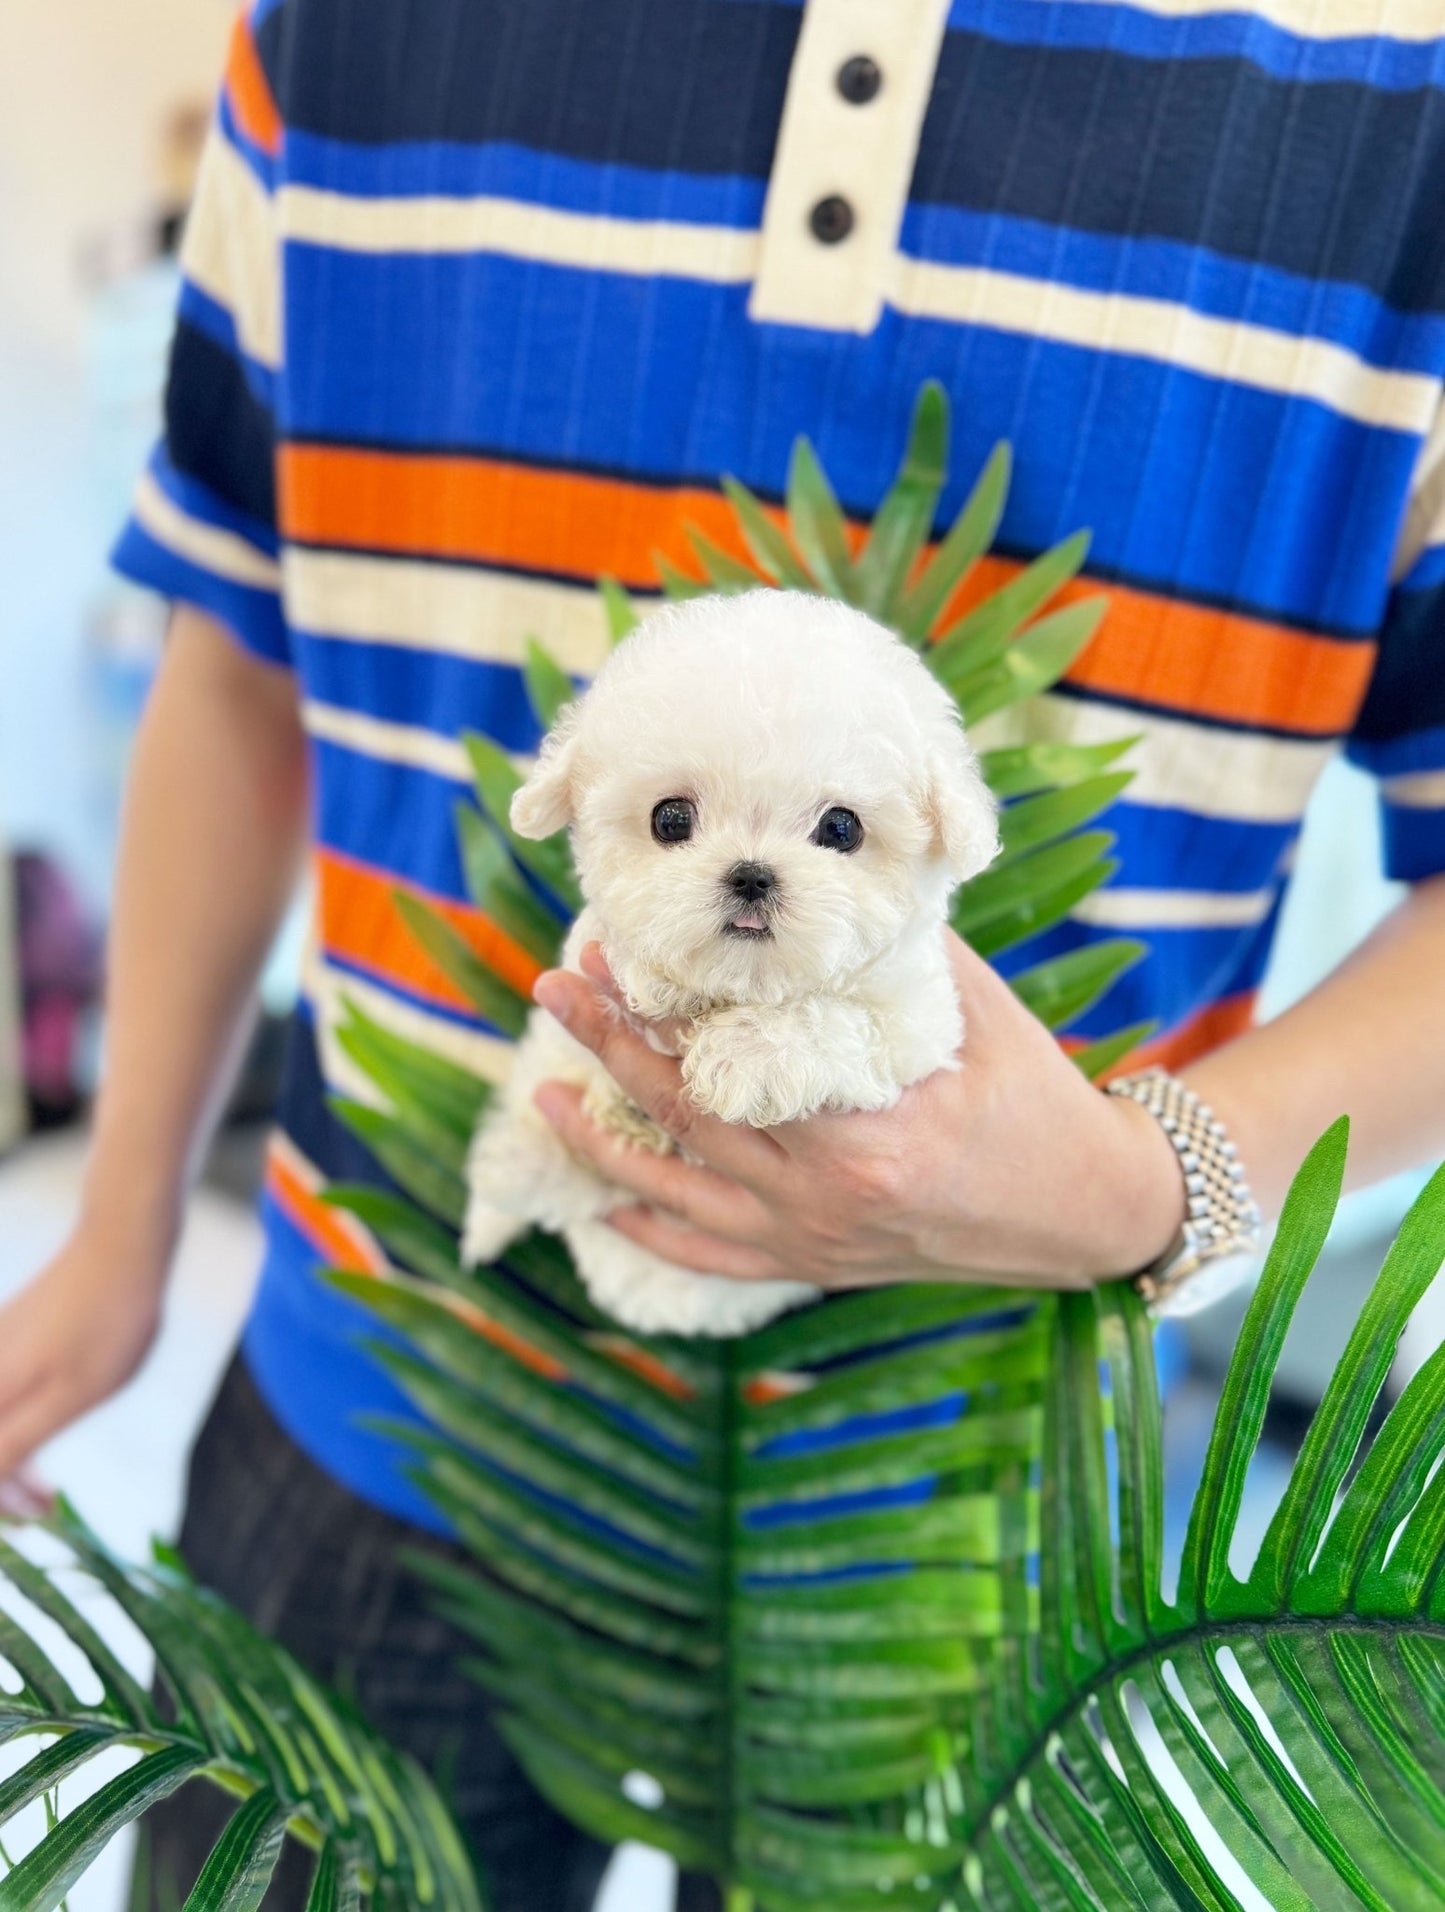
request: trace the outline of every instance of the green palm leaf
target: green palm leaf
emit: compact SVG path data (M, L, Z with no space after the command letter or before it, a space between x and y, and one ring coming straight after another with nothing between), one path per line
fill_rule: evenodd
M393 1266L379 1278L335 1270L326 1278L392 1330L371 1350L434 1430L408 1433L415 1477L485 1568L485 1576L421 1560L445 1612L478 1640L474 1676L497 1703L502 1730L542 1791L599 1837L641 1837L770 1907L874 1905L883 1881L906 1900L956 1874L965 1848L940 1827L999 1644L1038 1626L1038 1596L1020 1577L1038 1535L1037 1464L1052 1312L1030 1296L923 1286L850 1297L784 1320L742 1343L689 1345L621 1335L587 1302L559 1253L534 1236L492 1269L459 1271L449 1240L463 1201L455 1083L430 1119L417 1071L353 1016L344 1039L386 1106L340 1108L396 1182L395 1191L335 1190L332 1198L372 1228ZM937 552L924 554L946 473L947 403L933 386L922 394L900 473L856 559L843 513L809 445L800 440L790 466L786 526L739 484L725 487L756 571L696 532L690 539L710 587L730 592L773 582L861 602L920 642L946 610L997 525L1007 481L1007 449L998 451ZM985 950L1023 941L1054 922L1109 874L1109 833L1085 829L1125 788L1124 743L1081 747L1040 743L991 751L983 764L1007 803L999 863L956 897L954 924ZM939 658L999 705L1054 680L1097 617L1092 603L1048 613L1048 601L1083 561L1078 538L1043 557L952 627ZM576 895L564 845L519 845L506 821L518 774L495 744L469 739L480 807L461 827L473 900L540 959L552 933L529 884L561 899ZM1097 1000L1143 952L1139 944L1109 939L1022 972L1018 992L1058 1027ZM411 901L407 921L456 984L491 1013L474 955L448 923ZM533 650L529 684L544 721L560 694L561 672L545 679ZM630 608L614 586L608 593L609 628L625 636ZM699 585L664 567L668 590L691 595Z
M1445 1889L1445 1598L1441 1598L1439 1497L1430 1487L1445 1450L1445 1363L1426 1364L1370 1438L1367 1428L1403 1325L1445 1258L1445 1169L1436 1174L1406 1219L1314 1419L1255 1564L1243 1578L1231 1563L1243 1490L1285 1333L1321 1250L1341 1187L1347 1129L1341 1121L1322 1138L1298 1174L1230 1365L1172 1599L1163 1590L1159 1414L1149 1337L1138 1300L1123 1287L1055 1303L1043 1452L1043 1524L1058 1543L1042 1550L1040 1679L1014 1654L1001 1655L991 1674L986 1721L959 1766L963 1803L951 1831L969 1849L962 1880L973 1903L1012 1910L1056 1903L1104 1912L1131 1905L1237 1906L1232 1880L1241 1874L1273 1906L1403 1912L1440 1904ZM1107 1371L1117 1469L1117 1520L1111 1519L1106 1415L1095 1377ZM1363 1533L1372 1534L1371 1574L1360 1572Z
M23 1534L0 1538L0 1585L25 1598L51 1625L45 1648L8 1620L0 1650L20 1679L0 1689L0 1742L23 1751L22 1762L0 1784L0 1833L15 1843L20 1812L44 1801L46 1829L0 1875L0 1912L52 1912L119 1831L189 1780L207 1778L233 1797L236 1805L186 1904L188 1912L251 1912L260 1904L288 1836L318 1852L318 1904L401 1905L443 1912L481 1912L477 1889L459 1838L436 1794L414 1763L392 1754L349 1707L325 1692L286 1655L194 1583L164 1550L149 1569L124 1568L66 1505L45 1523L49 1547L64 1542L66 1563L42 1568L22 1550ZM68 1590L78 1574L99 1586L155 1648L161 1698L139 1687ZM100 1697L83 1700L55 1654L87 1665ZM88 1776L99 1761L108 1772L120 1752L134 1760L98 1784Z

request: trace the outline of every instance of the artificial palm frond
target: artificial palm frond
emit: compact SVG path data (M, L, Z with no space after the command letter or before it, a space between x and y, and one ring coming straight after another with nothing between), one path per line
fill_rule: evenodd
M42 1810L44 1825L27 1850L0 1859L0 1912L52 1912L116 1834L190 1779L205 1778L235 1797L235 1810L186 1903L185 1912L255 1912L289 1836L319 1855L307 1912L361 1912L365 1906L397 1912L482 1912L477 1887L456 1830L432 1785L414 1763L391 1752L350 1707L316 1683L287 1655L191 1580L175 1557L162 1550L147 1570L120 1565L69 1507L43 1525L69 1556L63 1565L40 1565L10 1539L0 1537L0 1585L11 1597L0 1621L0 1743L9 1751L0 1788L0 1838L15 1844L22 1814ZM156 1650L159 1696L141 1687L86 1614L98 1586Z
M377 1091L376 1105L338 1104L395 1187L332 1189L330 1199L368 1226L390 1264L381 1276L336 1270L328 1278L393 1331L374 1351L430 1425L409 1431L417 1478L484 1570L429 1567L445 1611L479 1641L473 1673L497 1703L502 1729L544 1793L603 1838L639 1837L787 1912L795 1905L875 1903L880 1883L956 1873L962 1847L925 1836L941 1826L995 1640L1037 1622L1024 1565L1037 1541L1034 1488L1050 1311L1027 1294L920 1286L832 1301L731 1345L688 1345L621 1334L588 1303L559 1244L534 1235L491 1269L463 1271L456 1260L467 1145L486 1086L348 1008L339 1039ZM776 584L837 594L868 609L921 648L953 694L994 713L1058 677L1098 622L1096 601L1048 606L1081 565L1086 541L1073 538L988 595L970 595L970 575L998 525L1009 463L1001 447L934 552L925 550L947 469L947 405L933 385L922 393L900 474L863 541L853 537L812 449L799 441L783 515L728 481L744 559L694 535L702 580L659 566L671 594ZM1128 782L1120 745L1021 744L985 752L982 768L1005 804L1000 858L956 899L954 924L987 954L1024 942L1110 875L1111 835L1090 827ZM468 739L479 807L459 817L465 871L476 907L536 964L553 960L579 896L565 838L519 841L507 819L519 772L496 744ZM1144 951L1141 944L1113 938L1024 969L1014 987L1052 1028L1083 1014ZM527 1005L454 926L407 897L406 917L448 979L497 1027L515 1030ZM526 677L541 723L553 722L571 686L532 646ZM1148 1032L1136 1027L1087 1050L1083 1066L1100 1069ZM617 586L606 587L609 629L624 639L637 616Z
M960 1899L997 1912L1121 1912L1175 1906L1234 1912L1246 1892L1280 1912L1426 1912L1445 1903L1445 1478L1445 1349L1426 1362L1375 1428L1371 1424L1402 1328L1445 1259L1445 1168L1436 1173L1406 1218L1313 1419L1255 1561L1233 1559L1242 1497L1286 1331L1322 1249L1340 1191L1348 1126L1341 1120L1317 1143L1297 1177L1230 1364L1172 1595L1164 1584L1160 1415L1148 1325L1132 1289L1118 1286L1052 1303L1041 1478L1040 1623L1033 1647L1002 1640L959 1773L962 1800L948 1834L966 1849Z
M656 560L666 597L775 586L836 596L871 613L920 651L972 725L1016 709L1056 683L1094 635L1106 605L1096 594L1049 608L1074 582L1088 550L1087 534L1075 534L987 592L976 575L1001 518L1011 470L1008 446L998 445L945 536L930 550L928 542L948 471L949 414L946 394L932 381L920 393L898 475L861 538L853 533L807 439L798 439L790 466L786 511L768 506L734 478L722 481L736 521L738 556L695 531L688 533L701 576L692 578L663 556ZM1116 872L1111 831L1085 829L1125 790L1132 772L1118 766L1134 739L1085 746L1026 741L982 750L980 769L1003 808L1001 852L988 871L958 892L951 913L952 927L982 955L996 956L1051 929ZM459 806L458 824L469 891L475 905L538 963L552 962L581 899L564 834L539 844L516 837L507 813L521 778L507 753L488 737L466 738L478 804ZM1106 937L1082 950L1044 959L1013 980L1018 994L1048 1027L1062 1030L1093 1006L1145 950L1137 941ZM515 1035L526 1015L526 999L478 958L455 927L410 895L397 902L430 957L482 1016ZM540 725L549 727L575 687L535 639L526 646L525 682ZM614 580L601 581L608 631L619 642L638 624L638 612ZM1141 1026L1129 1032L1132 1048L1150 1032Z

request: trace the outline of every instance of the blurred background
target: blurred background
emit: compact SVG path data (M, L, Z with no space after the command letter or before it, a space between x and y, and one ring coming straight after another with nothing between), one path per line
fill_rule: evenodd
M172 258L232 14L227 0L6 0L0 80L0 904L0 1301L61 1242L73 1208L84 1147L84 1108L97 1076L105 926L126 755L164 634L161 605L107 574L105 555L156 427L175 282ZM303 909L300 903L267 969L257 1038L192 1210L164 1335L135 1382L43 1453L40 1466L119 1549L135 1554L176 1520L186 1448L244 1315L260 1239L250 1211L285 1017L294 992ZM1373 794L1362 778L1337 763L1323 779L1312 808L1264 1006L1270 1014L1307 988L1390 906L1390 889L1379 879ZM1342 1213L1320 1279L1287 1347L1268 1448L1253 1470L1255 1527L1272 1510L1286 1456L1321 1388L1404 1205L1424 1177L1410 1176L1350 1200ZM1181 1520L1243 1303L1164 1336L1172 1517ZM654 1901L656 1861L632 1854L612 1882L608 1903L639 1912ZM124 1854L71 1899L76 1908L117 1905ZM1416 1345L1434 1346L1439 1326L1417 1320Z

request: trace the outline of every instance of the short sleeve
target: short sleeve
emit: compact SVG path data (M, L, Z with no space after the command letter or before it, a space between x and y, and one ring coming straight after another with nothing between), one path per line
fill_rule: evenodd
M1380 631L1376 664L1367 695L1346 746L1347 757L1379 780L1386 874L1402 881L1418 881L1445 872L1445 416L1443 412L1424 446L1396 560L1395 578Z
M136 488L128 520L113 553L113 563L127 578L212 613L252 652L272 663L290 663L290 648L281 602L275 491L275 393L280 370L279 251L272 209L282 128L247 10L236 21L219 102L205 148L181 254L181 283L165 393L163 436Z

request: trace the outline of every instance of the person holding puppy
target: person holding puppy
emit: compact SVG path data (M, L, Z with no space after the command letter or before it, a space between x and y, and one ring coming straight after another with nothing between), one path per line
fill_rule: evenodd
M325 1675L345 1679L384 1732L442 1770L504 1912L588 1906L606 1855L538 1802L451 1665L458 1643L398 1562L403 1544L451 1545L367 1416L405 1411L313 1273L339 1246L319 1186L379 1173L326 1109L347 1071L330 1032L343 994L406 1035L495 1075L505 1058L398 930L395 884L463 907L450 811L466 776L457 734L478 727L521 754L537 746L517 667L529 632L584 678L606 652L596 576L654 592L656 551L685 561L687 524L725 537L722 474L779 495L793 436L808 432L857 523L877 506L924 378L944 382L957 424L947 515L997 439L1013 442L1017 473L1000 539L1010 568L1086 523L1109 617L1060 690L1030 710L1034 734L1084 742L1134 737L1135 780L1113 813L1122 871L1049 941L1060 949L1127 927L1152 946L1098 1014L1159 1024L1138 1098L1099 1094L984 962L949 942L968 1065L915 1082L891 1108L756 1130L697 1110L673 1061L615 1014L596 951L535 995L686 1154L623 1153L564 1083L539 1087L537 1104L571 1151L631 1192L608 1226L681 1269L831 1289L917 1278L1075 1286L1147 1270L1173 1284L1187 1195L1158 1113L1167 1094L1212 1109L1268 1214L1312 1138L1343 1108L1354 1118L1352 1176L1364 1182L1445 1149L1445 538L1440 43L1415 17L1281 0L1229 10L897 0L869 11L819 0L420 0L377 21L349 0L254 0L239 20L188 235L162 445L140 487L118 561L178 607L132 767L114 922L106 1073L82 1208L69 1243L0 1316L0 1477L131 1374L153 1335L185 1190L265 950L306 856L316 912L266 1196L267 1255L251 1323L195 1452L182 1546L197 1571ZM1389 869L1412 888L1368 944L1302 1004L1261 1028L1251 1018L1309 789L1337 748L1380 778ZM153 1824L156 1902L186 1893L208 1840L203 1801L183 1797Z

